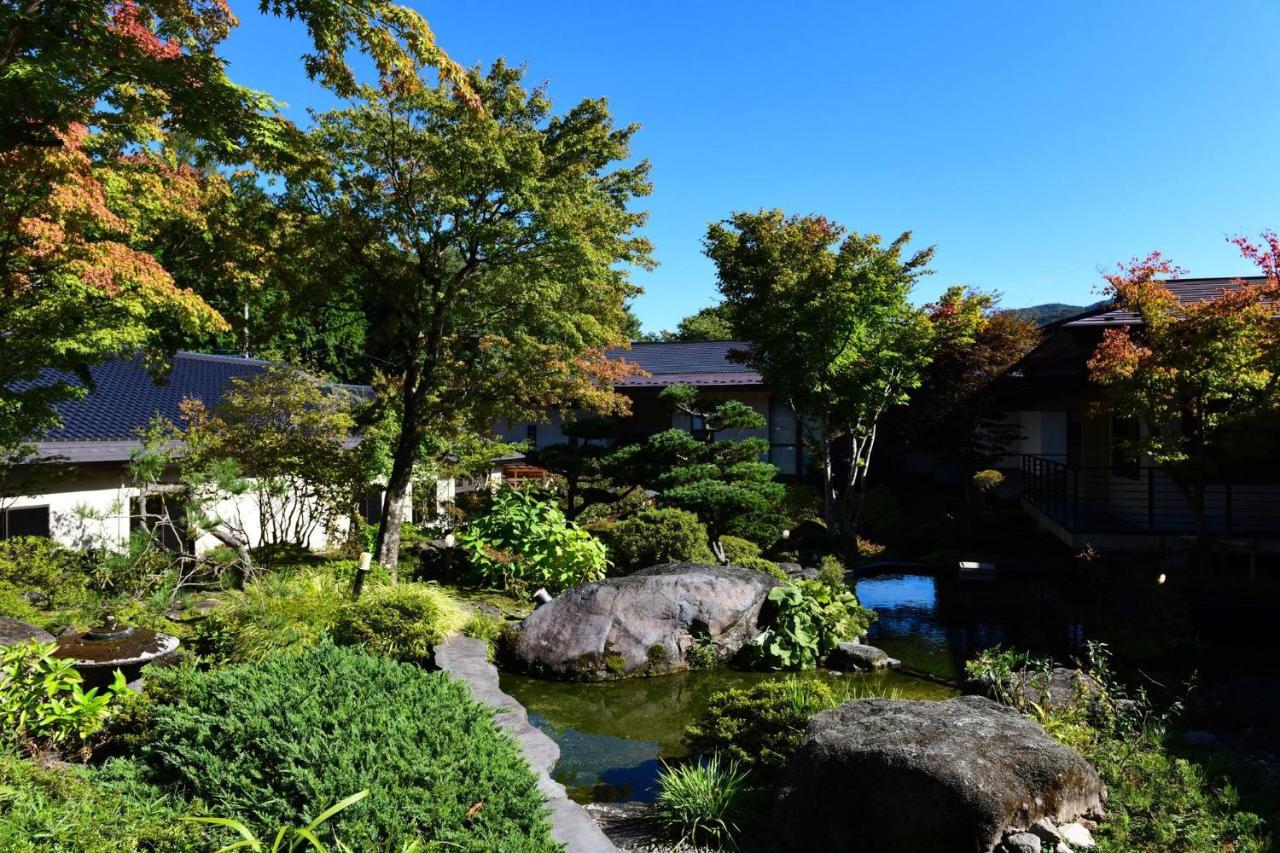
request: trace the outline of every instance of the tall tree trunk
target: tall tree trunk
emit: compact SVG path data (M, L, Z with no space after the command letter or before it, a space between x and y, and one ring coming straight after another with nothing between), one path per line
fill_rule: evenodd
M836 531L839 523L839 515L838 496L835 490L834 452L832 440L825 435L822 440L823 482L823 515L829 530Z
M393 464L385 490L382 517L377 540L376 559L379 564L389 569L393 583L398 582L398 561L400 542L400 531L416 456L416 438L411 432L407 435L402 432L393 460Z
M855 460L857 481L853 496L855 503L852 509L851 514L849 535L854 542L854 549L856 553L856 536L858 532L865 500L870 463L878 432L878 425L873 423L871 427L869 436L865 439L861 447L860 458Z
M398 581L398 561L400 542L400 530L419 445L418 425L421 398L417 372L411 370L406 373L403 389L401 426L384 495L382 517L375 550L375 558L379 564L389 569L393 583Z

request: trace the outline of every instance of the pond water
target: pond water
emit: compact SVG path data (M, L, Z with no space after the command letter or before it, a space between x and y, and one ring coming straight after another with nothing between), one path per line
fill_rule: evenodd
M1081 656L1086 638L1105 640L1113 645L1117 662L1157 673L1170 672L1171 684L1186 673L1165 669L1171 660L1205 671L1204 661L1242 660L1239 651L1226 652L1208 645L1204 638L1244 638L1238 613L1214 614L1203 602L1169 586L1155 586L1149 578L1133 583L1053 575L1004 573L992 581L960 580L954 572L929 573L914 569L884 567L856 578L854 586L861 603L879 614L866 640L901 660L905 667L941 679L961 678L964 661L992 645L1031 650L1064 661ZM529 709L531 722L557 740L563 754L553 774L577 801L652 800L660 759L677 759L687 753L681 741L683 729L703 711L711 693L773 679L798 677L827 679L854 689L891 688L904 698L941 699L955 693L942 684L901 672L872 675L835 675L822 671L800 675L741 672L725 668L598 684L551 682L504 672L501 686ZM1223 620L1234 624L1230 633L1218 626ZM1249 626L1274 624L1249 618Z
M687 751L682 742L683 730L701 714L713 693L781 678L811 678L829 681L838 689L844 687L881 691L891 689L904 698L941 699L953 694L947 687L897 673L840 676L821 671L798 674L744 672L722 668L593 684L547 681L509 673L501 674L501 687L526 707L531 722L557 741L562 753L553 775L578 802L639 800L651 802L661 759L681 758Z
M525 706L533 724L555 739L562 753L553 775L577 801L652 800L661 759L682 758L687 752L682 741L683 730L702 713L712 693L782 678L811 678L829 681L838 689L877 692L891 691L905 699L943 699L956 692L941 684L902 673L834 675L823 670L803 674L746 672L720 668L662 676L592 684L547 681L511 673L501 674L501 687ZM952 633L940 626L933 578L914 574L861 579L854 585L863 603L882 614L869 640L918 669L943 676L950 675Z

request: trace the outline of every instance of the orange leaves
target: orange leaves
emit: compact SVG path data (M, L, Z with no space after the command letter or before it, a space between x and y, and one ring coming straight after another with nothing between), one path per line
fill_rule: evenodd
M176 42L158 37L151 28L149 14L144 16L136 0L126 0L112 9L109 30L129 43L143 54L158 61L173 60L182 55L182 46Z
M49 147L23 146L0 154L0 167L5 177L5 192L0 198L0 227L18 236L5 269L3 285L12 298L24 294L45 294L34 298L71 298L74 290L65 288L73 282L116 301L133 322L144 322L150 312L163 311L179 319L182 326L193 329L219 329L227 326L218 313L192 292L176 286L171 276L152 255L131 248L127 243L130 225L111 209L103 186L94 173L92 161L82 148L85 129L74 126L58 136L63 144ZM92 293L81 293L80 299L94 299Z
M1151 353L1150 349L1139 346L1134 342L1128 327L1106 329L1102 339L1087 364L1094 381L1104 384L1109 384L1129 379L1135 375L1144 361Z

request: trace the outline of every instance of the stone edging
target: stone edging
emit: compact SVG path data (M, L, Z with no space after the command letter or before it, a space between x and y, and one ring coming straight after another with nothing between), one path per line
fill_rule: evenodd
M487 645L479 639L456 636L447 640L435 649L435 663L450 676L466 682L477 700L496 709L495 722L517 741L537 778L539 787L545 795L552 825L552 838L566 846L568 853L609 853L617 850L585 809L568 798L564 787L549 776L561 753L556 743L544 733L529 723L526 710L520 703L500 690L497 669L487 660Z

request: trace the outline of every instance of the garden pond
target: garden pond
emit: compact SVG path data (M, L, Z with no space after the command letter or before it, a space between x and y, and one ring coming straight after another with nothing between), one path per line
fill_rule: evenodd
M1117 660L1156 673L1169 661L1225 660L1200 638L1222 634L1203 624L1204 607L1191 608L1186 594L1145 577L1120 583L1079 576L1002 573L993 580L960 580L954 572L932 573L926 569L886 566L860 572L853 585L861 602L879 615L866 640L904 662L904 672L839 675L822 670L803 674L746 672L725 668L596 684L545 681L511 673L501 675L502 688L528 708L530 720L555 740L563 753L554 774L577 801L652 800L661 760L684 757L683 729L701 714L713 693L778 678L816 678L864 694L887 690L902 698L943 699L956 693L944 683L963 677L964 661L993 645L1029 650L1065 661L1082 656L1086 639L1104 639L1114 647Z

